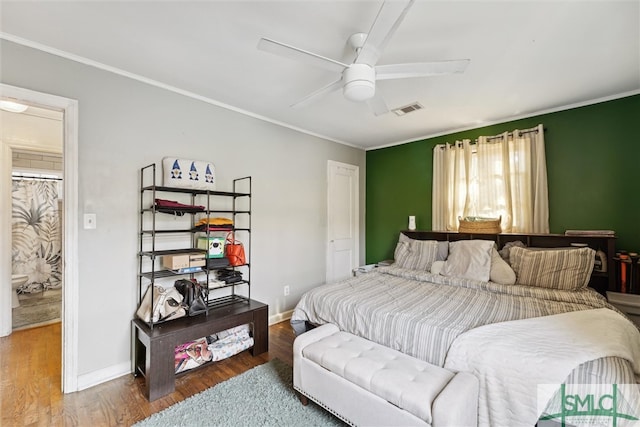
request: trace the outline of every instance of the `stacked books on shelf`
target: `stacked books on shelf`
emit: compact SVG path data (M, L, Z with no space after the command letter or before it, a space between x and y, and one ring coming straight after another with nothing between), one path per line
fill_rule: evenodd
M627 293L640 294L640 257L638 253L622 251L618 251L613 259L616 264L616 290L621 293Z
M186 268L172 269L171 271L176 274L185 274L194 273L202 271L202 267L184 267Z

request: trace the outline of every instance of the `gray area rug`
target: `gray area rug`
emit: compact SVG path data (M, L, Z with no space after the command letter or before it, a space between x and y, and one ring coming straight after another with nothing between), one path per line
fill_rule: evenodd
M134 427L176 426L272 426L276 427L297 426L345 426L343 422L312 402L305 406L301 404L293 389L292 382L292 368L278 359L274 359L182 401L135 424Z
M60 321L61 316L62 298L62 289L51 289L45 291L18 295L20 306L12 310L12 325L14 330L38 326L58 321Z

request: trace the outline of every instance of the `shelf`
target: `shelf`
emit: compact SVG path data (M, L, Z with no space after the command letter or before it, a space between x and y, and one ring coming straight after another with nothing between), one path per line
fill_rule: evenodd
M157 169L155 163L142 168L140 172L139 244L138 301L142 299L145 291L143 287L154 285L157 280L184 277L192 278L197 277L200 282L208 283L212 272L227 268L243 268L243 280L217 287L214 292L221 289L226 290L215 295L230 295L229 300L217 299L211 302L211 306L217 306L237 301L234 286L249 286L245 297L250 299L250 265L236 266L203 267L202 271L188 272L178 272L170 270L156 262L156 258L169 255L190 254L207 255L208 250L196 248L197 237L203 235L212 236L224 236L231 232L244 233L242 238L251 248L251 177L233 179L233 191L219 191L203 189L172 187L157 185L156 174ZM241 227L215 229L216 225L206 225L195 227L198 218L203 217L209 221L216 216L228 217ZM158 207L153 199L179 197L180 193L191 197L188 205L179 204L175 207ZM180 241L173 241L173 235L179 235ZM168 215L174 215L178 222L173 221ZM190 248L164 249L179 247L186 245ZM215 199L216 195L227 200ZM149 327L153 330L153 322Z
M182 254L207 254L207 249L188 248L186 249L176 249L164 250L148 251L144 251L140 252L140 255L150 257L167 255Z
M238 286L244 284L249 285L249 281L243 280L239 280L241 281L226 284L219 286L214 287L212 288L208 288L209 290L209 292L234 286Z
M147 212L152 213L154 212L167 214L172 216L174 211L182 212L184 214L189 214L206 213L204 214L212 213L245 214L251 215L251 212L246 210L236 210L236 211L229 209L182 209L178 208L174 209L165 208L160 209L151 207L153 208L145 208L141 209L141 212ZM167 213L167 209L171 210Z
M177 273L170 270L157 270L154 272L146 272L139 275L142 277L144 277L150 280L153 278L155 279L159 279L172 277L187 276L195 274L205 273L206 275L206 270L202 269L204 270L194 272L186 273Z
M251 212L250 211L242 210L235 210L237 211L225 209L224 210L210 209L211 210L206 210L203 212L208 213L216 213L243 214L251 214Z
M177 208L154 207L147 208L143 208L139 211L142 213L161 213L171 215L175 215L175 212L179 212L181 214L178 216L183 216L187 214L208 213L207 212L206 208L201 209L196 207L190 208L183 208L175 207Z
M221 196L234 197L246 197L250 196L250 193L230 192L225 191L203 190L184 188L157 186L153 185L151 186L142 187L141 192L149 191L164 192L179 193L195 195Z
M208 306L210 309L234 304L237 303L245 303L249 304L250 302L249 298L237 295L231 295L209 300L208 302Z
M179 233L192 232L195 230L189 229L167 229L165 230L141 230L141 234L153 235L154 233L157 234L162 234Z
M245 264L234 266L228 265L219 267L207 268L206 266L202 268L205 270L213 271L218 270L229 268L248 267L250 267L250 264L248 263L246 264Z
M133 321L150 328L151 325L151 330L158 330L160 325L164 330L178 328L184 324L196 324L205 321L209 318L218 316L214 310L217 308L224 307L236 304L248 304L259 307L265 305L259 302L254 301L240 295L229 295L223 297L211 299L207 304L209 311L198 314L194 316L187 316L176 319L162 320L153 323L153 325L137 318Z
M156 186L156 164L154 163L140 169L140 192L138 238L138 305L145 294L145 288L153 290L156 284L166 288L168 284L156 283L163 279L167 282L180 277L199 281L205 288L217 270L242 268L242 280L207 289L206 295L201 295L206 301L205 313L157 322L145 322L136 316L133 321L135 338L134 362L135 372L145 377L146 396L151 401L172 392L175 388L175 346L243 324L252 324L254 343L252 354L257 355L268 351L268 306L251 299L251 269L248 263L242 266L223 265L211 268L203 267L200 271L180 273L166 268L156 261L156 257L181 254L198 254L207 257L208 250L195 247L155 250L159 247L197 246L199 234L210 236L230 232L243 232L242 238L248 246L247 259L250 260L251 240L251 176L234 179L232 192ZM159 194L167 198L181 194L190 196L190 204L169 208L160 208L154 203ZM231 217L233 223L242 226L214 230L215 225L205 224L199 229L194 226L202 216L208 223L215 216ZM243 286L241 295L236 294L237 286ZM212 199L217 196L226 197L227 200ZM179 375L192 371L188 369Z

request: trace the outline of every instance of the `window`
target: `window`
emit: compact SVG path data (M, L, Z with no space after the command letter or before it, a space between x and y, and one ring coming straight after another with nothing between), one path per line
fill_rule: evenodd
M458 141L454 144L439 145L435 147L433 156L434 164L432 212L432 230L457 231L460 217L475 217L502 218L502 231L507 232L548 233L548 200L543 128L540 124L536 128L525 130L518 130L491 137L479 137L475 145L468 140Z

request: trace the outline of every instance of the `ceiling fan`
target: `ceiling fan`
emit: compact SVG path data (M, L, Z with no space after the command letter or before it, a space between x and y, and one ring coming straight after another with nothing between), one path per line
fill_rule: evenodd
M469 62L469 59L415 63L376 65L387 43L391 38L415 0L387 0L383 4L375 20L368 33L357 33L350 36L348 43L355 51L356 57L353 63L347 64L283 43L267 38L261 38L258 44L258 49L340 73L341 77L332 83L310 94L291 106L300 107L308 104L331 92L342 88L344 97L352 101L366 101L376 116L383 114L389 111L384 100L376 88L376 80L383 80L432 76L464 72Z

